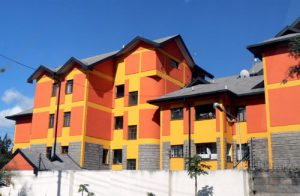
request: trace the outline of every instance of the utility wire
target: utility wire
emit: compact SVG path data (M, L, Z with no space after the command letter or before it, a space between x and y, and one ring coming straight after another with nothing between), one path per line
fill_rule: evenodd
M32 70L33 70L37 69L30 66L24 64L14 59L0 53L0 56L5 59L13 62L17 64ZM4 72L5 70L5 68L1 68L1 71Z

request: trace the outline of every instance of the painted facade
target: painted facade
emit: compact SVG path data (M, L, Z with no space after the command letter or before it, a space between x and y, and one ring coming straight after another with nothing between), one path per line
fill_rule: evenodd
M42 66L36 70L28 80L29 82L36 81L35 97L33 111L23 115L18 115L8 118L16 120L14 150L21 148L28 148L38 150L44 154L53 153L55 148L56 153L62 153L67 149L68 154L83 168L92 169L111 169L116 170L129 168L134 169L159 169L160 129L160 116L158 107L147 102L148 101L184 87L192 81L192 73L204 79L206 75L210 77L213 76L195 65L187 50L181 37L178 35L153 41L138 37L133 40L120 51L80 60L72 58L61 67L54 70Z
M297 153L300 148L300 110L300 78L286 78L289 67L299 63L299 59L295 59L289 55L288 44L292 39L300 37L300 18L292 24L281 31L270 40L247 47L262 63L256 63L251 70L244 71L239 75L212 80L213 76L195 64L180 35L153 41L138 37L133 40L120 51L80 60L72 58L61 68L54 70L41 66L29 79L30 83L36 79L36 90L34 107L31 113L9 117L16 120L14 149L23 148L38 149L47 154L46 148L53 147L56 130L57 132L57 151L68 145L68 153L81 167L89 169L154 169L185 170L187 157L197 154L203 158L212 170L232 168L246 169L250 167L268 169L284 167L299 167L300 163ZM60 84L60 92L52 93L54 83ZM216 110L213 103L219 103L220 108ZM72 87L72 93L69 92L68 82ZM70 120L63 120L70 115Z

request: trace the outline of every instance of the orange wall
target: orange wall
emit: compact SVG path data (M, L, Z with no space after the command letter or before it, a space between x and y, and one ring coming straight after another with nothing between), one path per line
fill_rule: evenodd
M146 110L140 110L139 115L142 120L139 126L139 138L152 138L159 139L160 137L160 124L159 109L148 109Z
M293 87L288 87L276 89L273 89L268 91L269 95L269 102L270 118L270 122L271 126L282 126L287 125L300 124L300 91L300 86L295 86Z
M115 75L115 67L114 62L115 64L114 60L108 60L103 62L102 62L98 64L95 67L94 65L94 70L98 71L112 77Z
M165 89L165 80L160 78L161 77L154 76L152 77L142 77L140 80L140 102L141 104L145 103L149 100L157 98L163 95L164 95Z
M31 116L29 117L23 117L16 120L15 135L14 143L25 143L30 141L30 136L32 123L32 118Z
M139 71L140 54L132 54L128 56L125 59L125 75L128 75L138 73Z
M256 104L254 105L247 105L246 109L247 125L248 133L265 132L267 131L266 117L265 104Z
M49 123L49 113L47 112L43 112L39 113L33 113L32 122L32 128L31 135L31 139L36 139L47 138L48 127Z
M87 115L86 134L87 136L94 137L100 139L104 139L109 140L111 139L112 125L111 127L112 118L112 114L104 111L99 110L94 108L88 107L87 110Z
M74 82L73 86L74 84L72 99L73 102L80 101L84 100L85 84L86 75L84 74L78 74L74 76Z
M157 63L158 65L158 59L156 51L150 51L146 52L143 52L141 57L142 57L141 62L141 70L142 72L152 70L156 70L158 66Z
M36 84L36 90L35 94L34 107L36 108L41 107L45 107L50 105L50 101L52 88L52 82L50 81L47 82L39 83Z
M84 112L84 108L82 107L73 107L71 110L71 123L70 132L70 136L81 135L82 133L83 117Z
M33 170L33 168L26 160L21 154L17 154L13 159L6 164L5 168L9 170Z
M114 86L112 81L108 81L108 80L101 78L93 74L90 74L89 77L89 82L90 84L88 90L88 99L91 103L92 102L108 107L112 107L112 103L113 87Z
M285 79L287 75L289 67L297 64L299 62L289 55L288 50L287 48L281 48L266 53L265 55L264 53L266 67L267 73L267 82L268 84L277 83L281 83L283 79ZM290 78L289 78L288 80L294 80Z

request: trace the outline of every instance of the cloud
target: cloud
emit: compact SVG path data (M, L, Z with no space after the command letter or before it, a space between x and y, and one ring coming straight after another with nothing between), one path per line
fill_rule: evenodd
M1 100L4 104L8 106L9 107L2 110L0 110L0 129L3 128L11 128L13 127L15 122L11 120L6 119L5 116L7 116L15 114L23 111L32 107L33 105L33 98L28 97L22 94L18 91L13 89L9 89L5 91L1 98Z

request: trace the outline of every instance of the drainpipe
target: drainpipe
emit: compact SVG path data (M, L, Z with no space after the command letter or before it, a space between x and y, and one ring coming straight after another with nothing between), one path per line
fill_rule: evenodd
M191 116L190 103L186 101L186 98L184 98L184 102L186 102L188 111L188 158L189 158L188 162L188 166L190 167L191 153Z
M55 134L54 139L53 154L51 158L52 162L53 161L57 159L56 151L57 141L58 123L59 116L60 102L61 86L61 81L59 79L55 79L56 83L57 81L58 89L57 105L56 109L55 122Z

